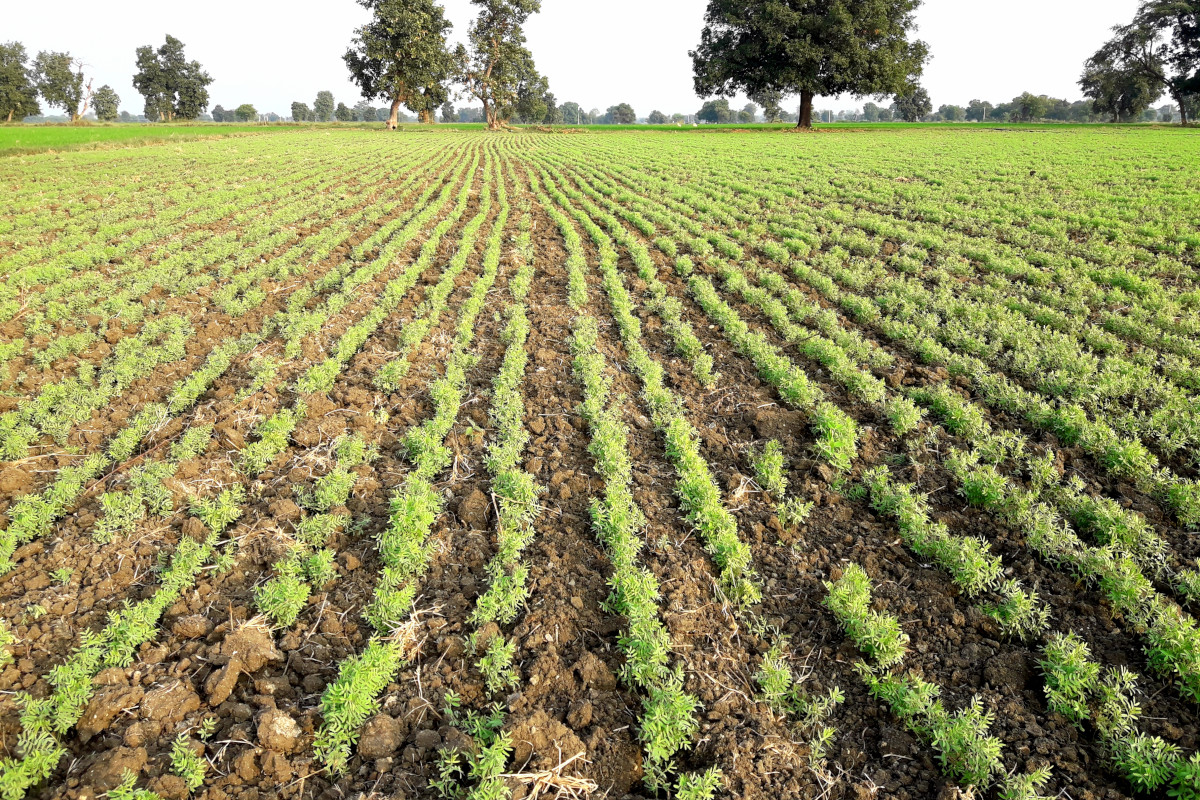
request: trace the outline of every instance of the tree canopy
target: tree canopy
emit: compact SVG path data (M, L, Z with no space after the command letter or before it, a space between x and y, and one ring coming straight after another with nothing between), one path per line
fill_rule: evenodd
M37 98L38 92L33 71L28 65L28 58L24 46L18 42L0 43L0 116L10 123L14 118L18 120L42 113Z
M351 122L354 118L354 114L352 110L342 102L339 102L335 110L334 115L335 119L340 122Z
M213 80L197 61L186 59L183 42L167 34L164 44L156 50L150 44L136 49L137 71L133 78L133 85L145 100L144 111L147 120L171 121L177 118L189 120L198 118L207 108L209 100L208 86Z
M310 120L312 113L307 104L299 101L291 103L291 115L294 122L305 122Z
M536 72L532 55L526 47L522 26L532 14L540 11L541 0L470 0L479 10L479 16L469 25L467 46L459 45L455 52L457 78L473 96L480 100L489 129L499 129L514 110L520 85Z
M246 103L241 105L233 112L238 122L252 122L258 120L258 113L255 107L251 104Z
M98 120L111 122L118 119L120 99L112 87L106 84L100 87L95 93L92 99L93 109Z
M37 90L48 106L60 108L75 121L86 111L86 106L81 108L87 94L84 85L84 76L80 64L67 52L41 51L33 61L33 73Z
M649 114L648 119L649 124L659 125L668 123L668 117L662 112L656 109Z
M545 121L550 109L555 107L556 99L549 91L548 79L537 72L533 67L532 58L524 63L525 71L520 75L517 85L515 98L509 107L499 109L498 113L501 119L512 119L524 123L541 123Z
M1200 3L1195 0L1142 0L1132 22L1113 29L1114 36L1087 61L1079 83L1087 96L1092 98L1096 112L1112 114L1114 119L1139 118L1165 89L1181 109L1181 124L1188 124L1188 98L1200 93Z
M923 87L911 86L905 91L897 94L894 99L894 110L896 115L906 122L917 122L932 111L932 103L927 91Z
M564 123L573 125L582 124L586 124L587 113L576 102L568 101L562 105L560 110L562 114Z
M755 93L748 98L763 107L763 113L765 121L770 123L779 122L782 116L782 100L783 96L782 92L776 89L768 89Z
M436 109L449 99L448 83L455 63L446 43L446 34L453 25L444 17L444 9L433 0L356 0L360 5L372 13L372 21L356 30L352 45L343 56L353 80L360 88L365 98L385 100L392 105L387 127L394 129L397 125L400 104L417 113L421 122L433 122Z
M621 103L607 108L606 117L608 124L615 124L628 125L636 123L636 113L630 104L626 103Z
M718 98L718 99L706 101L697 113L697 117L700 121L710 123L726 123L730 121L732 116L728 100L724 98Z
M329 122L333 117L335 106L334 98L331 91L326 90L322 90L317 93L313 106L313 114L316 121L323 122Z
M907 39L921 0L709 0L699 47L692 52L695 92L702 97L717 95L726 96L742 91L751 96L770 90L802 96L798 127L810 127L813 96L844 94L882 96L903 91L919 78L928 53L926 43Z
M989 102L976 99L972 99L969 103L967 107L965 116L968 121L982 122L988 118L994 106Z

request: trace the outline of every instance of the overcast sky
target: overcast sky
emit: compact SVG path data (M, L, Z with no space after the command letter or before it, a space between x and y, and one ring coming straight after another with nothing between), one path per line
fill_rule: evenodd
M352 0L207 0L183 3L160 0L54 0L39 2L5 0L0 40L21 40L31 54L44 49L67 50L84 60L97 85L110 83L122 98L121 108L140 114L143 103L131 84L137 45L160 45L167 32L184 41L188 57L199 60L215 79L210 87L211 103L231 107L250 101L261 112L289 113L293 99L311 104L318 90L327 89L351 106L360 99L340 57L366 12ZM965 104L973 98L1004 102L1025 91L1077 100L1081 96L1076 83L1083 61L1104 41L1110 27L1130 20L1138 0L926 0L918 13L919 37L928 42L932 56L922 79L935 104ZM653 111L693 113L702 103L693 93L689 50L698 44L706 0L542 0L543 11L527 24L528 44L559 102L576 101L589 110L628 101L642 117ZM457 40L473 15L469 0L443 0ZM862 103L850 98L818 98L817 108L849 109ZM472 99L461 99L456 105L479 105Z

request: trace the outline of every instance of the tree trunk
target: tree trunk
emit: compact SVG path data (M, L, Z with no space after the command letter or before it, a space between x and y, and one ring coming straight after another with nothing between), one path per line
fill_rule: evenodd
M500 130L502 127L501 123L497 116L494 106L486 100L484 100L484 110L485 118L487 122L488 130Z
M420 124L432 124L435 122L433 112L427 109L420 111L418 114Z
M13 118L14 112L13 108L12 110L11 108L8 114L6 122L11 123Z
M1183 97L1174 93L1170 95L1176 104L1179 112L1181 123L1181 127L1186 127L1188 123L1187 112L1183 101Z
M387 130L396 130L398 127L398 116L399 108L402 102L400 98L397 98L393 100L390 111L390 116L387 122Z
M812 108L814 96L813 92L809 91L801 91L801 103L797 128L804 129L812 129Z

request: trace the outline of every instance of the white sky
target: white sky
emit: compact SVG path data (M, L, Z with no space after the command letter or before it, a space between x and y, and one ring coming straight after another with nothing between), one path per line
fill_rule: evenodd
M288 115L293 99L311 104L318 90L326 89L351 106L360 99L340 57L366 12L351 0L205 0L199 3L152 0L50 0L44 4L4 0L0 40L21 40L31 54L44 49L67 50L84 60L97 85L110 83L122 98L121 108L140 114L143 102L131 85L137 45L160 45L168 32L185 42L188 57L199 60L216 80L210 87L211 104L231 108L248 101L260 111ZM923 80L936 106L945 103L966 104L972 97L1003 102L1025 91L1078 100L1077 80L1084 60L1104 41L1110 27L1130 20L1138 0L926 0L918 15L918 36L928 42L932 56ZM706 0L543 0L543 10L527 24L528 44L560 103L573 100L590 110L628 101L642 117L653 111L693 113L702 105L692 90L691 63L686 52L698 44ZM442 0L459 38L473 15L469 0ZM862 104L850 98L818 98L816 107L838 110ZM461 99L456 105L478 105L473 99Z

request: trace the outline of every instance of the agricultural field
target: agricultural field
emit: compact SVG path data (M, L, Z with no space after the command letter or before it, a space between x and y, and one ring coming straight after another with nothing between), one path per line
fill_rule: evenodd
M69 150L94 149L155 143L172 144L196 139L243 135L249 133L261 134L290 129L286 126L246 125L157 125L149 124L91 125L77 126L65 125L0 125L0 155L16 155Z
M1093 799L1200 796L1200 322L1200 147L1189 128L933 129L822 131L814 134L307 130L0 159L0 570L0 799L139 800L606 797Z

